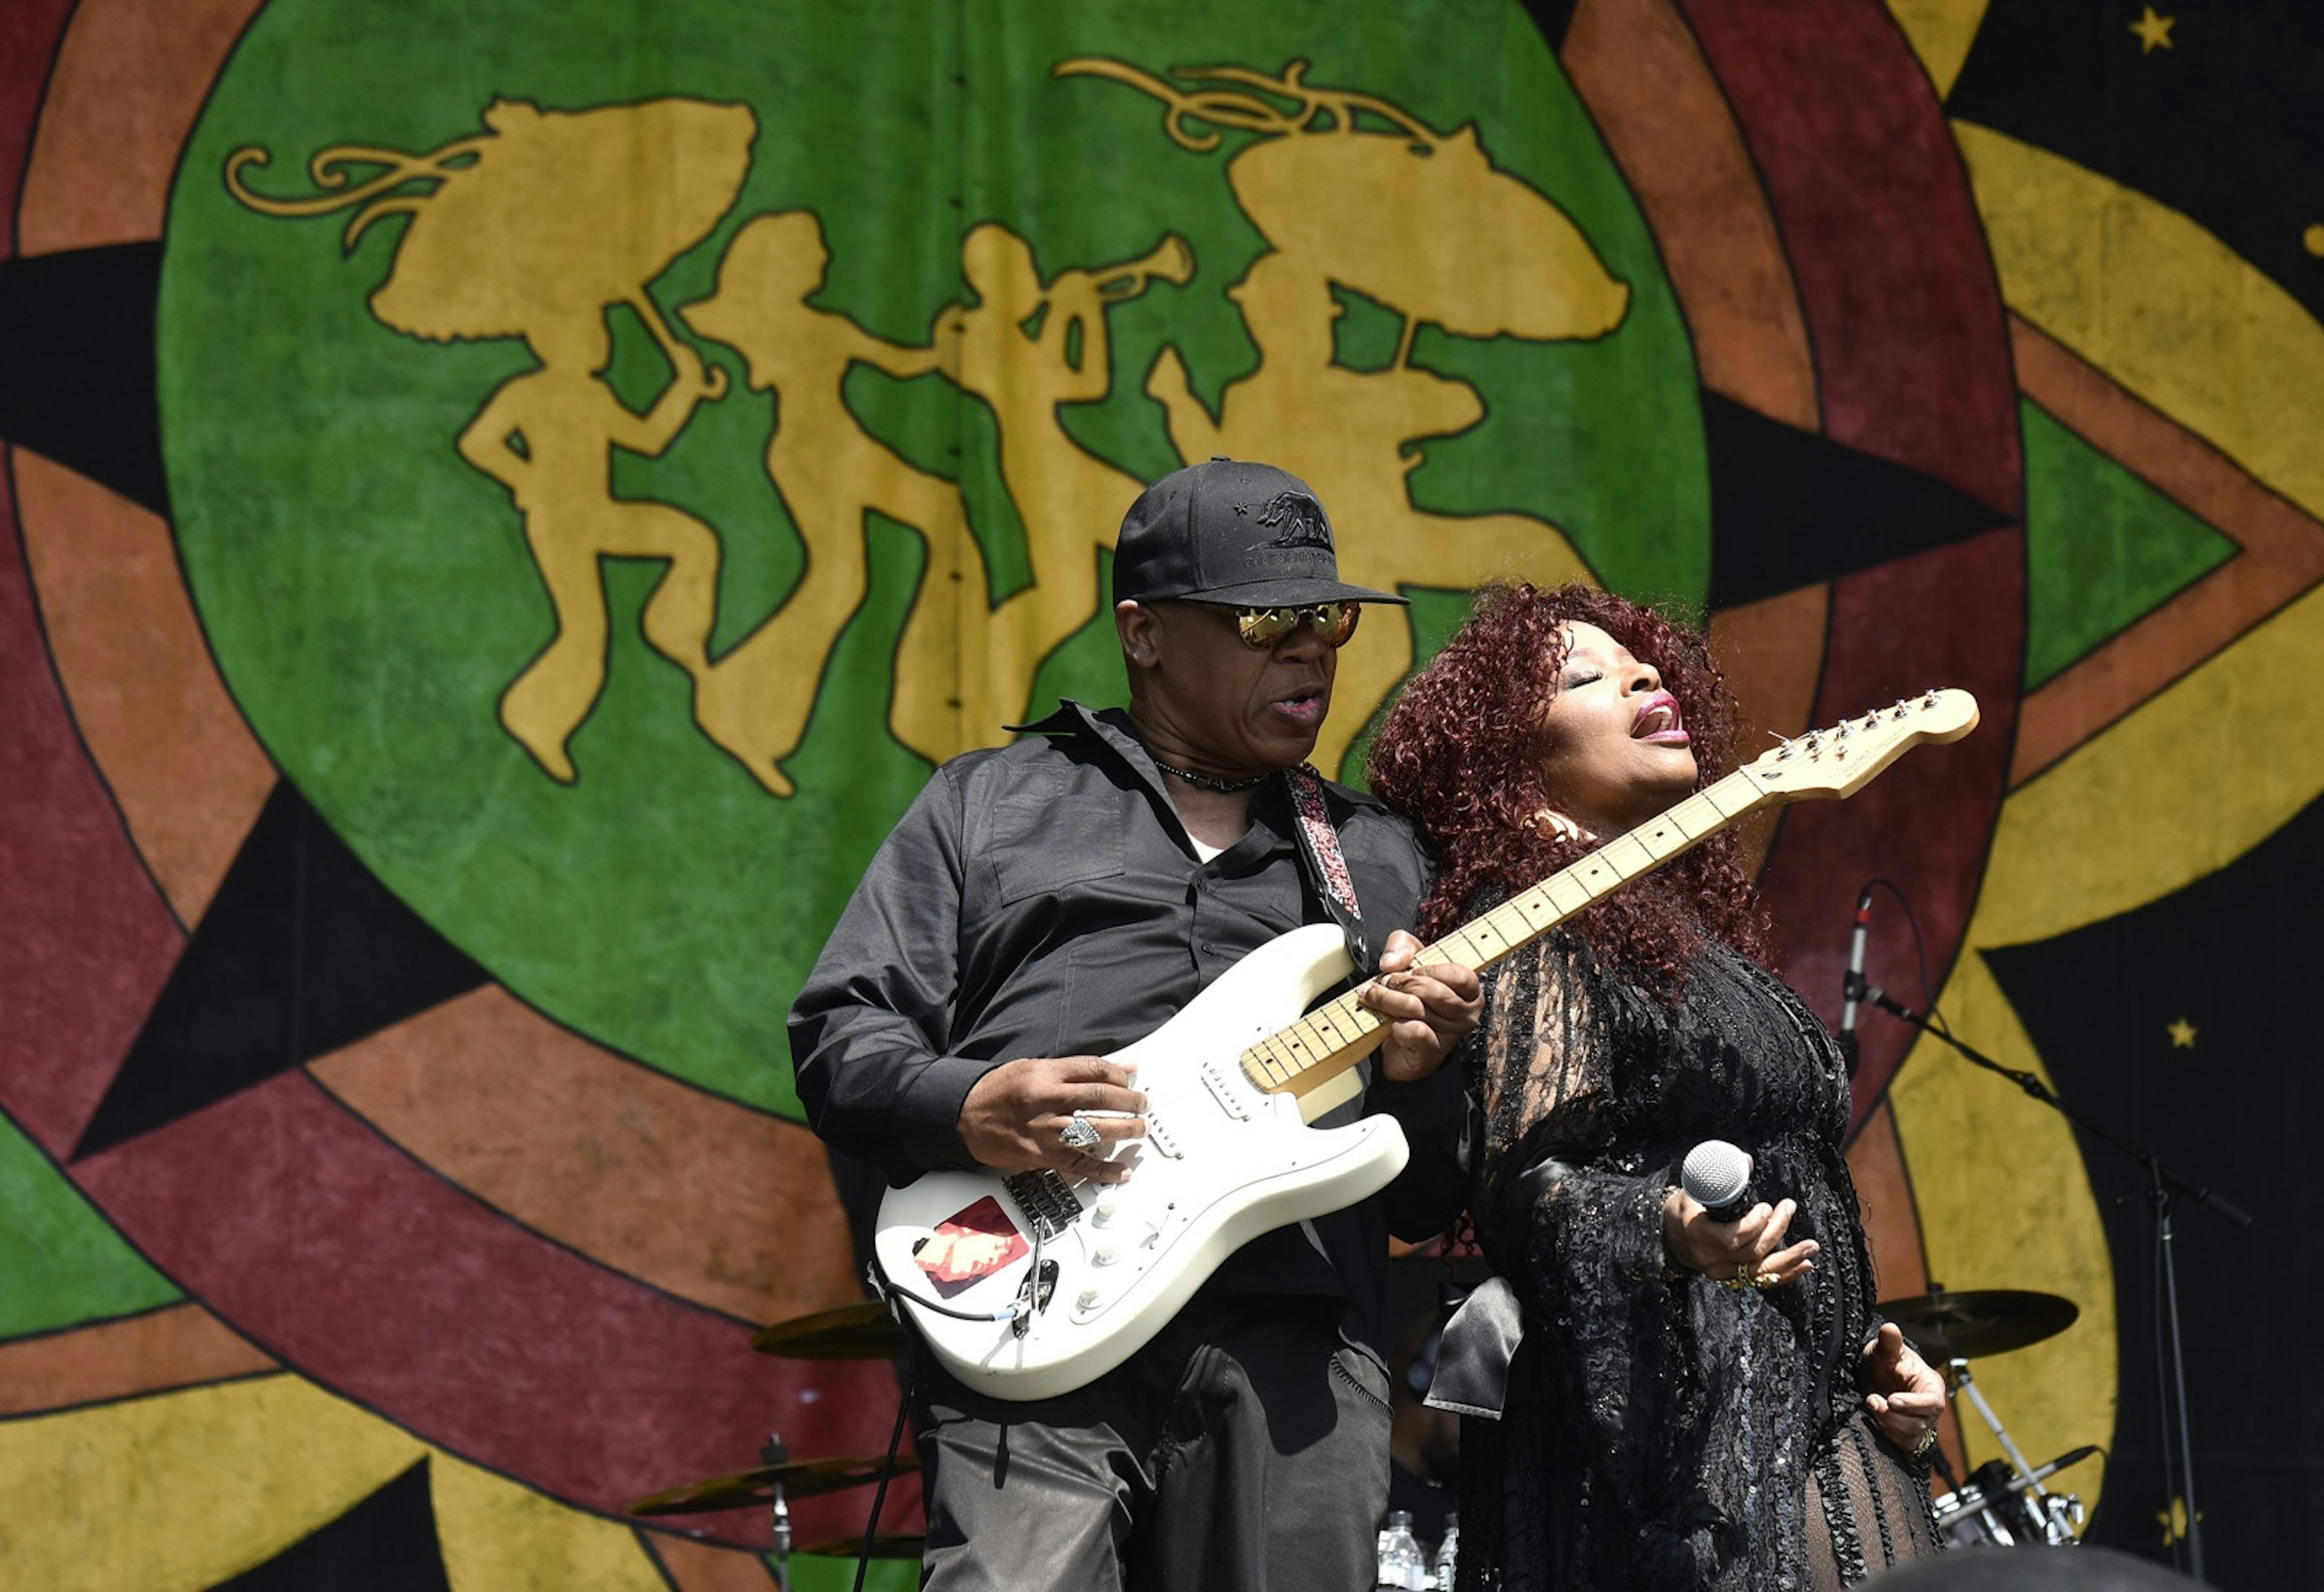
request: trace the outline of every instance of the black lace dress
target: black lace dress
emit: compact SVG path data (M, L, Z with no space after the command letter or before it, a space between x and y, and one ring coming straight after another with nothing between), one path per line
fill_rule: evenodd
M1863 1409L1854 1371L1876 1325L1872 1273L1851 1178L1840 1148L1849 1101L1839 1051L1817 1018L1775 977L1716 943L1702 953L1674 1007L1601 973L1577 943L1555 936L1494 969L1472 1073L1488 1125L1474 1206L1484 1248L1515 1294L1500 1418L1463 1420L1461 1588L1836 1588L1938 1548L1924 1471L1878 1435ZM1664 1197L1689 1148L1711 1136L1737 1142L1755 1156L1754 1192L1800 1202L1790 1233L1822 1245L1806 1278L1767 1292L1735 1291L1665 1268L1661 1223Z

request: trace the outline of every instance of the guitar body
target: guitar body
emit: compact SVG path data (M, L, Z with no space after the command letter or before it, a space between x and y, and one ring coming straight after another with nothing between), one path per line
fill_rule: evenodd
M1047 1398L1084 1384L1126 1360L1168 1323L1226 1256L1262 1232L1350 1206L1384 1188L1406 1165L1408 1147L1395 1119L1377 1115L1333 1130L1307 1127L1294 1094L1260 1092L1240 1064L1242 1051L1286 1026L1351 969L1340 929L1318 923L1283 935L1242 958L1163 1027L1111 1058L1133 1066L1148 1102L1147 1138L1120 1145L1113 1157L1135 1168L1124 1185L1070 1182L1052 1173L932 1172L885 1196L880 1213L875 1260L931 1350L954 1378L991 1396L1014 1402ZM991 1314L1038 1293L1047 1303L1019 1321L960 1320L917 1302L937 1298L950 1310ZM962 1255L964 1264L934 1275L920 1259L927 1245Z

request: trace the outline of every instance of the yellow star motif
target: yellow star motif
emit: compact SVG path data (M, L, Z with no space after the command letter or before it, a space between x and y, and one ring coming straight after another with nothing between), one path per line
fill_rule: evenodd
M2167 1031L2173 1049L2194 1049L2199 1030L2193 1024L2182 1017L2167 1025Z
M2189 1524L2183 1495L2173 1495L2169 1510L2156 1512L2153 1517L2163 1527L2163 1545L2167 1548L2186 1536ZM2199 1522L2206 1518L2199 1510L2194 1519Z
M2175 25L2176 18L2159 14L2152 5L2144 6L2140 19L2126 25L2141 41L2143 56L2158 48L2168 49L2174 47L2170 30Z

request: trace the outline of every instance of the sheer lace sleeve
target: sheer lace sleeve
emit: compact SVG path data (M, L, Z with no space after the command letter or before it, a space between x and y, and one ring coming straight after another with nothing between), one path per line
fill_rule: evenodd
M1662 1207L1674 1166L1640 1152L1634 1122L1660 1093L1653 1064L1665 1051L1654 1009L1596 971L1584 950L1554 938L1495 970L1478 1084L1489 1126L1480 1187L1479 1225L1495 1261L1528 1301L1528 1334L1539 1334L1545 1394L1587 1420L1600 1476L1617 1495L1600 1501L1636 1523L1689 1512L1689 1500L1666 1497L1652 1477L1692 1473L1671 1463L1665 1417L1689 1397L1684 1297L1665 1279Z

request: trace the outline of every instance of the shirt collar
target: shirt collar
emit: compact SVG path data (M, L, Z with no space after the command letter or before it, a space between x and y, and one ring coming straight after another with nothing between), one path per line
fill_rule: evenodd
M1074 699L1063 699L1057 710L1039 720L1008 728L1057 737L1086 737L1105 749L1111 758L1139 781L1176 823L1176 810L1152 757L1136 734L1125 711L1118 707L1094 711ZM1236 844L1219 855L1220 861L1255 850L1258 857L1270 856L1295 845L1294 818L1282 779L1272 779L1256 788L1250 815L1252 827Z
M1166 803L1170 800L1152 757L1136 734L1124 709L1114 707L1094 711L1074 699L1061 699L1058 708L1038 721L1003 727L1014 732L1059 736L1089 736L1108 748L1115 757ZM1259 786L1252 808L1252 819L1286 845L1291 844L1295 820L1281 780ZM1333 801L1385 811L1384 804L1371 794L1335 784L1328 785Z

